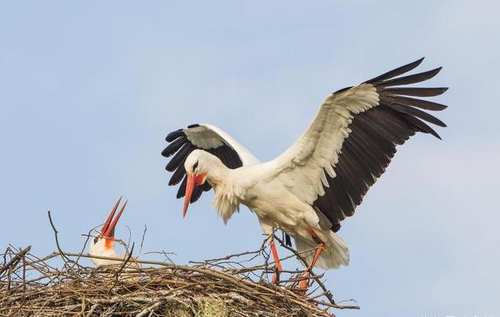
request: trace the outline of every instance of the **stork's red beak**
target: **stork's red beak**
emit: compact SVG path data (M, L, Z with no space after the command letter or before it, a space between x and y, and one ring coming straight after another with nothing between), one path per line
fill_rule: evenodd
M183 213L183 217L185 217L187 213L187 210L191 201L191 199L193 192L197 186L201 185L205 182L207 174L201 174L197 175L193 174L188 174L187 177L187 181L185 194L184 201Z
M125 201L123 205L120 209L118 213L115 218L115 213L119 206L122 199L122 197L121 196L115 204L107 218L101 230L101 233L104 238L108 240L113 240L114 238L115 228L119 219L121 216L126 207L127 203L127 201Z

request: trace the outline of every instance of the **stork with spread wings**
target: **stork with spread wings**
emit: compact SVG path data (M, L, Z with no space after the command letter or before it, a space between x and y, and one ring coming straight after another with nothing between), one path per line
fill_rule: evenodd
M432 97L444 93L448 88L425 88L408 86L428 80L438 74L441 68L409 75L407 74L421 64L424 58L392 70L355 86L342 89L328 96L319 109L318 113L304 133L289 149L275 159L267 162L259 162L248 150L219 128L206 124L196 124L170 133L165 139L170 143L161 154L167 157L174 155L165 168L173 174L168 185L180 184L177 197L184 197L184 215L190 203L195 202L203 192L213 188L215 195L214 202L219 214L226 223L242 203L256 214L264 232L270 236L269 242L276 265L275 283L282 268L272 237L273 229L281 229L295 239L298 252L304 254L309 264L307 272L315 265L325 268L335 268L349 263L348 249L344 241L336 234L345 218L352 216L368 190L383 173L396 152L396 146L402 144L418 131L440 138L437 132L427 124L445 127L444 123L424 110L433 111L442 111L447 106L418 97ZM306 275L300 286L307 289L308 280Z

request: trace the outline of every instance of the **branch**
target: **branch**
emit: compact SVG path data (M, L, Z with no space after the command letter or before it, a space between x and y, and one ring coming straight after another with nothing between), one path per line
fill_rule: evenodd
M27 246L23 251L23 249L18 252L15 256L11 258L12 259L1 268L0 269L0 276L12 266L16 266L21 259L24 258L27 253L31 250L31 246Z
M55 226L52 219L50 210L47 211L50 224L54 233L55 240L56 246L59 252L65 263L71 260L65 255L60 246L58 238L58 231Z
M143 249L143 245L144 243L147 230L147 226L145 223L144 228L141 240L139 253L141 254Z

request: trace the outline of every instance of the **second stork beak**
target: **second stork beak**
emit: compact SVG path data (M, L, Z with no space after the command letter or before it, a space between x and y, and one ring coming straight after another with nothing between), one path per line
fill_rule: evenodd
M188 174L187 177L187 181L185 195L184 200L183 213L183 217L186 217L187 211L188 208L191 201L191 198L194 190L197 186L201 185L205 182L206 176L206 174L194 175L196 174Z
M115 228L119 219L121 216L126 207L127 203L127 201L125 201L125 202L116 216L117 217L114 217L115 213L119 206L122 199L122 197L120 197L114 206L107 218L102 228L101 232L104 238L109 239L114 239Z

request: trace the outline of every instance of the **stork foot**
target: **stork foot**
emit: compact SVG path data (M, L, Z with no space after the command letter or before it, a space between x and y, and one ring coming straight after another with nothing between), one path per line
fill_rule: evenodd
M280 281L280 272L276 266L275 270L274 274L273 272L272 282L274 285L278 285Z
M305 292L304 293L308 290L310 282L310 276L312 268L315 266L321 254L325 249L326 248L324 243L320 242L316 248L311 262L301 277L301 279L299 283L299 289L303 290Z
M280 273L283 269L282 264L279 257L276 247L274 243L273 236L270 236L269 241L272 256L275 263L275 270L272 279L272 283L278 286L279 282Z
M299 290L303 291L304 293L308 290L310 281L310 273L311 272L307 271L301 276L301 280L299 282L298 286Z

